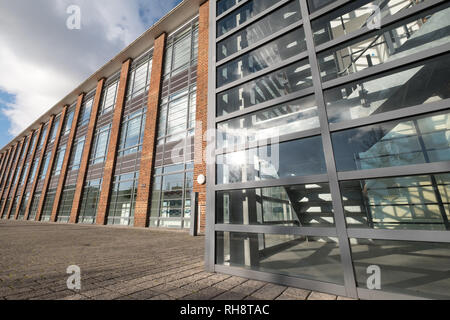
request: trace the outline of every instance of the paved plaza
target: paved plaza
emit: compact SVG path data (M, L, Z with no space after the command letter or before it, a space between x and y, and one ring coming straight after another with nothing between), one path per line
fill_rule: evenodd
M226 275L205 272L203 264L204 244L204 237L191 237L188 233L145 229L24 222L0 220L0 299L15 300L53 300L57 299L78 300L148 300L171 300L175 299L196 300L209 300L213 299L226 300L333 300L345 298ZM66 273L67 267L72 265L80 266L81 272L81 290L77 291L68 290L66 282L70 275Z

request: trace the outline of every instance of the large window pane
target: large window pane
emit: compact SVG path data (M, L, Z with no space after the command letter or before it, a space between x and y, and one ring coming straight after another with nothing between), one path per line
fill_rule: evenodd
M395 71L368 79L351 83L325 91L325 97L329 121L334 123L362 118L407 107L416 106L446 99L450 96L450 79L448 76L450 73L450 55L449 54L427 61L399 71Z
M243 0L220 0L218 1L217 2L216 15L218 16L228 10L234 6L238 3L242 1Z
M367 289L368 278L373 274L367 272L369 266L375 265L379 267L381 272L381 290L384 291L434 299L450 299L450 277L449 273L450 259L450 244L445 243L419 242L355 239L351 239L351 246L357 283L359 287Z
M273 12L269 15L228 37L217 44L217 62L241 50L248 47L294 23L301 19L299 1L295 0L287 5Z
M302 27L293 31L267 44L237 58L229 62L222 66L218 67L217 72L217 86L220 87L224 85L240 79L254 73L275 65L306 50L305 34Z
M230 147L236 145L241 145L250 142L267 139L292 133L314 129L319 127L318 109L314 95L308 97L296 100L230 120L219 124L217 130L217 148Z
M221 155L217 157L217 184L237 183L251 181L267 180L321 174L326 173L326 167L322 145L321 136L286 142L279 144L267 146Z
M249 20L256 15L267 9L275 4L281 0L251 0L229 14L225 17L218 21L217 26L217 38L224 34L228 32Z
M338 171L349 171L429 163L443 161L450 161L450 113L439 113L431 115L417 117L407 120L395 121L342 131L332 134L333 144Z
M217 264L235 267L241 267L257 271L294 277L299 277L307 279L340 284L344 283L343 271L341 263L340 252L337 238L321 237L309 237L293 235L244 233L228 232L217 232L216 237L216 258Z
M216 215L218 224L274 225L313 227L326 227L334 225L334 216L332 210L332 206L330 190L328 184L307 184L309 185L287 186L227 191L221 191L217 193L216 206L217 204Z
M413 17L382 29L373 34L363 37L342 45L335 49L319 54L318 59L323 81L326 81L361 71L370 67L402 58L442 45L449 43L450 39L450 9L448 8L450 2L435 9L428 13L422 13Z
M405 177L399 177L350 181L341 183L341 190L348 227L382 229L450 230L450 174L440 174L438 175L429 175Z
M290 94L312 86L311 70L308 60L302 60L262 77L238 86L218 94L217 97L217 115L220 116L240 110Z
M348 5L333 10L329 14L312 21L312 27L314 35L315 44L318 45L345 35L365 27L373 27L373 14L375 14L375 9L380 9L381 19L385 19L390 16L423 2L423 0L418 0L414 1L408 0L364 0L362 1L351 1Z
M310 13L312 13L338 0L308 0L308 4Z

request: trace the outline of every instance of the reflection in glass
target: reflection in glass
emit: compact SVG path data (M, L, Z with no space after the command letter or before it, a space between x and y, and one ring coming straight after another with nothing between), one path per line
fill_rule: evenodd
M241 267L257 271L321 281L330 283L343 284L344 281L338 242L337 238L323 237L310 237L294 235L266 234L226 232L217 232L216 237L216 258L217 264L235 267Z
M353 263L355 270L357 285L362 288L367 288L367 279L372 275L367 273L367 268L372 265L376 265L380 267L381 271L381 287L383 291L433 299L450 299L450 277L449 273L450 259L450 244L446 243L377 240L357 239L351 239L351 244Z
M395 121L347 130L332 134L333 144L338 171L344 171L361 170L418 164L446 161L450 161L450 113L440 113L436 114L418 117L407 120Z
M266 146L217 156L217 184L224 184L266 180L321 174L326 173L326 168L322 144L321 136L313 137Z
M220 15L234 6L238 3L242 1L243 0L218 0L217 3L216 16L218 16Z
M430 103L446 99L450 96L450 79L448 76L450 73L450 55L448 54L434 59L429 60L425 63L421 63L402 71L394 71L374 77L369 80L364 80L351 83L325 91L325 98L329 122L334 123L362 118L408 107Z
M307 59L295 63L267 75L238 86L220 93L217 96L217 115L220 116L240 110L290 94L312 86L311 68Z
M441 174L437 175L430 175L376 179L349 181L341 183L341 190L348 227L382 229L446 230L450 230L449 220L450 216L450 174Z
M309 12L312 13L338 0L308 0L308 2Z
M306 43L303 28L299 28L267 44L237 58L217 68L217 86L220 87L224 85L243 78L249 75L280 63L287 59L292 57L306 50Z
M308 96L308 97L296 100L236 118L218 124L217 137L217 148L229 147L255 141L274 138L274 137L281 136L292 133L314 129L320 126L318 114L318 108L314 96Z
M338 38L365 27L372 27L374 22L379 22L373 19L376 9L380 9L381 20L410 8L424 1L425 0L417 0L413 1L409 0L364 0L360 1L352 1L347 5L333 10L324 16L312 21L312 27L314 36L315 44L319 45L331 40Z
M273 225L315 227L328 227L334 225L334 217L332 207L332 202L329 185L325 183L321 184L313 184L252 189L225 191L217 192L216 206L217 224Z
M233 54L254 44L292 24L300 20L301 16L300 12L299 1L294 0L285 6L278 9L256 22L250 25L221 41L217 45L217 62Z
M225 17L218 21L217 26L217 38L237 27L244 23L263 11L267 9L275 4L281 0L251 0L246 3Z
M385 27L373 34L373 33L345 44L335 49L319 54L318 59L323 81L327 81L361 71L370 67L403 58L441 45L448 44L450 40L450 2L435 9L431 13L417 15L402 21L392 26Z

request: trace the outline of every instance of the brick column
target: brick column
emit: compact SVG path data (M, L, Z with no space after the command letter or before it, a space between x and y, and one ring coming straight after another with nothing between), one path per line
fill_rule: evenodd
M11 156L13 147L10 147L7 152L6 158L5 158L0 178L0 199L1 199L3 191L3 182L6 171L7 173L7 169Z
M8 182L6 186L5 184L6 196L5 201L2 206L1 210L2 216L8 218L7 214L8 214L10 207L11 203L15 200L11 198L11 201L8 208L6 208L6 201L9 197L10 192L12 187L14 183L14 177L17 169L24 143L26 138L23 138L18 144L17 142L16 153L17 155L14 163L10 164L12 169L9 175L8 179L10 179L9 184Z
M45 155L45 153L52 129L51 131L55 117L55 115L52 115L48 123L47 131L41 151L40 157L37 168L36 169L36 174L34 178L34 181L31 182L32 186L30 192L29 200L26 207L24 215L24 220L28 220L29 213L32 203L34 195L39 179L41 169ZM39 145L39 140L38 143Z
M18 218L19 212L28 183L29 178L35 158L40 139L44 125L45 124L41 123L36 137L35 140L35 146L33 147L31 157L29 163L30 164L28 170L25 174L26 175L25 177L23 186L21 194L17 205L16 212L12 212L11 214L14 214L16 221ZM30 145L29 148L31 147Z
M110 140L104 169L102 186L98 206L96 223L103 226L106 222L106 216L110 197L110 193L116 161L118 141L119 140L120 130L123 114L124 104L127 86L129 70L131 63L131 58L122 63L118 92L114 112L110 136Z
M138 188L136 202L134 224L135 227L146 227L148 218L151 191L155 150L156 142L159 105L163 67L163 63L165 47L166 34L164 33L155 39L154 46L151 76L147 108L146 121L140 167Z
M54 161L57 153L62 131L64 125L64 121L68 108L67 104L63 109L61 113L59 125L53 147L52 153L50 159L48 168L44 182L39 203L36 214L35 221L40 221L41 216L43 207L45 202L47 192L51 177ZM50 126L49 131L52 131L52 128Z
M27 158L27 155L30 149L33 136L35 132L34 130L30 135L29 141L26 148L21 152L25 153L23 154L23 158L20 165L20 169L19 169L17 182L13 189L11 197L13 200L11 202L7 212L6 211L7 217L8 220L11 214L16 218L15 215L16 212L11 212L12 207L15 199L21 178ZM17 204L16 209L18 209L18 205Z
M81 198L84 187L89 161L95 129L96 128L98 111L100 105L103 86L105 81L104 77L98 82L90 119L89 123L84 147L78 175L72 208L69 223L76 223L78 218L79 211L81 202Z
M193 191L200 193L198 198L199 204L200 225L199 228L200 232L204 232L206 224L206 185L199 185L196 178L200 175L206 176L206 165L204 157L207 143L203 137L207 129L208 89L208 66L209 44L209 0L200 6L199 13L198 67L197 72L196 121L194 149L194 184Z
M79 95L76 107L74 113L74 115L68 139L64 158L58 183L57 187L51 216L50 221L55 222L57 218L57 214L59 209L60 202L66 179L69 163L71 156L73 143L76 135L79 116L83 100L85 94L83 93Z

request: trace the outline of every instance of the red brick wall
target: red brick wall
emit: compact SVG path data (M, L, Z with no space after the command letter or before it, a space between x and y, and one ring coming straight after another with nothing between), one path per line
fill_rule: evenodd
M204 155L206 148L206 142L203 136L207 129L208 85L208 65L209 43L209 0L200 6L199 13L199 33L197 83L197 95L195 141L195 147L194 159L195 163L194 168L194 191L199 193L200 232L204 232L206 223L206 185L199 185L196 180L199 175L206 175L206 165Z
M13 158L15 147L10 147L8 150L8 154L2 174L0 181L1 192L0 193L0 200L3 196L4 190L5 190L5 186L4 185L6 184L5 180L6 180L9 173L10 168L10 164L11 158ZM2 215L0 211L0 216Z
M107 157L104 168L102 187L98 206L96 223L103 226L106 222L106 218L110 196L110 191L113 180L114 169L116 162L116 156L121 124L123 115L124 104L127 86L128 76L131 63L131 59L127 59L122 65L119 85L111 130L109 146L107 153Z
M84 187L90 155L92 147L92 143L94 135L97 122L98 109L99 109L102 93L102 91L105 80L103 77L102 79L98 81L94 101L92 108L90 120L88 126L85 143L84 147L78 175L76 187L69 223L76 223L78 218L79 211L81 203L81 198Z
M157 134L157 127L162 75L164 54L165 48L166 34L164 33L155 40L154 46L152 68L149 92L148 97L148 102L142 154L140 167L139 180L136 203L134 223L135 227L146 227L149 213L149 204L151 193L155 148L155 141Z

